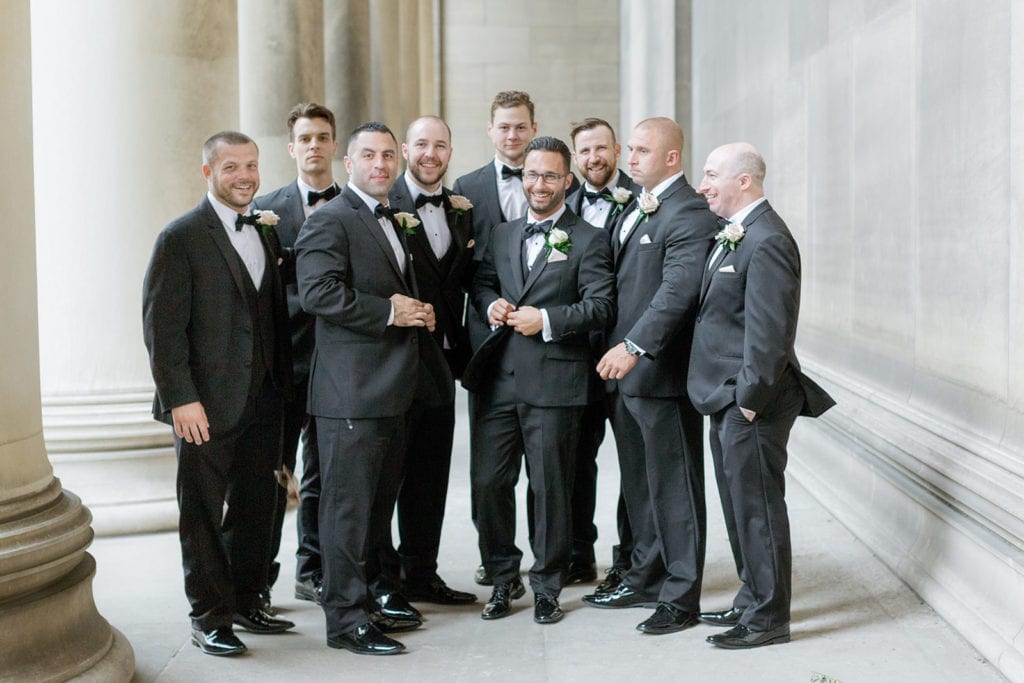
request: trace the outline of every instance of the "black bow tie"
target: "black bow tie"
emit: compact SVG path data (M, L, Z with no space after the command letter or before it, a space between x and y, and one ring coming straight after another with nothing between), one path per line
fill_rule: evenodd
M393 209L382 204L378 204L374 210L374 216L379 219L383 217L391 218L398 212Z
M307 194L307 206L315 206L320 200L326 200L328 201L338 195L339 191L336 185L332 185L322 191L309 191Z
M547 220L541 222L529 223L525 226L524 231L525 238L528 239L535 235L547 235L552 227L552 220Z
M237 214L235 225L235 231L241 231L244 225L248 224L254 226L258 225L258 216L254 214L247 215Z
M441 207L444 200L443 194L436 194L432 195L420 194L415 201L415 207L418 209L427 204L433 204L434 206Z
M514 176L522 179L523 173L523 168L513 168L503 164L501 171L501 176L503 180L507 179Z
M584 198L591 204L593 204L599 199L603 199L607 201L612 201L611 195L604 188L595 192L590 192L584 189L583 194Z
M718 217L717 222L720 229L723 229L731 223L729 219L722 217Z

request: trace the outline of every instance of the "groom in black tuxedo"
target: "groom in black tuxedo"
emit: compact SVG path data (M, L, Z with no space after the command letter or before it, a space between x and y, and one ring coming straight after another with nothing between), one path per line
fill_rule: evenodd
M349 137L345 164L351 178L341 195L308 217L296 240L296 265L301 305L316 318L316 342L311 369L309 412L316 418L321 471L320 534L324 579L322 604L327 621L327 645L361 654L396 654L405 646L383 634L419 627L418 612L386 596L370 593L382 578L379 560L401 479L407 414L414 400L430 406L451 402L453 381L440 349L429 332L435 328L434 308L420 299L405 237L409 217L396 216L388 204L388 194L398 175L398 144L391 130L377 122L359 125Z
M177 465L177 495L180 511L179 528L187 596L191 605L192 642L208 655L237 655L247 648L233 633L232 623L256 633L277 633L295 626L291 622L272 618L260 608L260 594L266 585L271 529L277 488L273 473L280 447L283 399L292 387L286 311L276 253L265 238L258 213L249 210L259 185L258 148L248 136L227 130L210 137L203 145L203 172L210 190L198 206L170 223L157 238L144 283L144 333L156 389L154 417L173 426Z
M588 399L593 373L589 334L609 324L616 304L607 234L581 220L563 204L570 183L570 153L565 143L552 137L535 138L526 149L523 183L530 209L525 217L496 226L473 281L472 302L494 330L472 358L462 381L476 396L472 407L475 427L471 435L471 476L481 555L495 589L481 616L488 621L509 615L511 601L525 594L518 572L522 553L515 545L515 488L522 456L525 452L530 488L534 495L534 533L531 540L535 557L529 580L535 596L534 621L553 624L563 617L558 601L572 547L571 498L575 453L582 413Z
M707 638L712 645L733 650L789 642L792 559L789 520L784 498L788 435L798 415L817 416L835 404L830 396L802 373L794 349L800 297L800 259L797 245L786 225L764 197L765 162L755 148L747 143L732 143L715 149L707 159L700 189L712 211L728 221L717 237L718 245L705 265L688 378L688 392L699 412L710 416L710 442L726 524L741 586L729 610L700 614L702 622L733 628Z
M639 122L629 138L629 172L644 189L616 223L612 238L619 306L616 322L609 334L610 348L597 366L602 378L612 381L611 419L619 454L622 487L634 540L631 568L613 593L586 595L583 600L594 607L619 608L642 605L657 606L654 614L636 627L645 634L667 634L696 625L704 562L706 527L704 496L702 419L686 397L686 375L702 270L717 222L703 198L689 185L681 168L683 136L678 124L664 117Z

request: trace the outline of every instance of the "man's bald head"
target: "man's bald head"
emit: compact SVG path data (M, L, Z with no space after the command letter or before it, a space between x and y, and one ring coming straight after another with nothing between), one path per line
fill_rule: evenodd
M682 131L678 124L671 119L664 117L653 117L642 121L636 125L636 129L645 129L654 133L662 142L665 149L670 150L675 150L681 154L684 146L684 136Z
M763 196L763 183L765 175L765 163L763 158L754 146L745 142L737 142L720 146L710 153L704 166L704 176L698 191L705 196L712 211L720 216L729 218L745 206Z
M681 157L684 140L682 131L676 122L664 117L656 117L643 120L634 127L628 143L630 176L647 191L651 191L663 181L681 172Z

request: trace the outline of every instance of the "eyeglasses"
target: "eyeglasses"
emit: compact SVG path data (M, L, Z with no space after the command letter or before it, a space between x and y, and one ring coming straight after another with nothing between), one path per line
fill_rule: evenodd
M533 171L528 171L523 173L523 182L535 183L542 179L545 184L554 184L565 178L567 174L546 173L540 174Z

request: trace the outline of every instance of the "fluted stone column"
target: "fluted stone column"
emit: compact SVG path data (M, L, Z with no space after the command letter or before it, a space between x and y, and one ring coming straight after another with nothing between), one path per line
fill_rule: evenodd
M28 0L11 0L0 5L0 89L5 94L0 100L0 153L9 172L0 189L0 200L7 209L0 229L5 247L0 252L0 288L8 294L3 301L4 334L0 336L0 441L0 679L14 681L62 681L78 676L87 681L128 681L134 672L134 654L126 639L98 614L91 593L96 564L86 550L93 538L89 511L53 477L43 440L40 395L36 294L33 193L31 68Z
M620 7L620 120L627 129L642 119L654 116L676 117L676 0L652 0L645 3L621 2Z
M286 113L297 103L305 101L324 103L324 56L323 3L319 0L246 0L238 3L240 126L240 130L254 138L260 149L261 192L272 190L295 178L295 162L287 153Z
M327 106L335 113L339 138L341 142L339 154L345 154L345 138L350 130L371 118L372 77L371 66L370 0L324 0L325 97Z
M171 430L151 419L152 381L141 333L141 283L155 237L170 219L197 204L206 189L201 174L200 144L214 131L238 127L238 59L235 3L212 0L183 0L173 3L35 0L31 4L35 171L41 385L46 442L56 473L90 505L97 533L127 533L177 527Z

